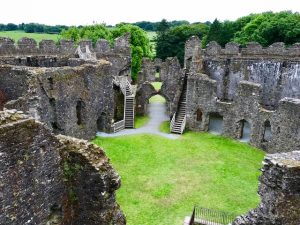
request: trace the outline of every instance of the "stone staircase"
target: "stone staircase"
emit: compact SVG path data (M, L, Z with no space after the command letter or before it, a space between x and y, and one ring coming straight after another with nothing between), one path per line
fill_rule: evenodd
M135 103L135 98L132 92L130 83L128 82L127 81L126 88L125 105L125 117L124 115L125 123L125 128L134 128L134 110L135 106L134 101Z
M186 122L186 99L187 87L187 83L185 80L184 85L179 101L179 105L176 114L175 112L171 121L170 126L171 133L182 134L185 128Z

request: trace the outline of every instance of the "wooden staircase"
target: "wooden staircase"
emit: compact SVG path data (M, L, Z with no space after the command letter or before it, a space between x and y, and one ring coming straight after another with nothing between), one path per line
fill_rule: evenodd
M186 105L187 97L186 99L187 87L187 83L185 78L183 89L179 100L179 105L177 111L173 116L170 125L170 129L171 133L182 134L185 128L186 122Z
M130 83L128 82L127 81L126 86L125 107L125 113L124 117L125 121L125 128L134 128L134 119L135 97L132 92Z

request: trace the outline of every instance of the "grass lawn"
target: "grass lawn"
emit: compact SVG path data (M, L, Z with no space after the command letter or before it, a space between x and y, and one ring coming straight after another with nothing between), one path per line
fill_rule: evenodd
M157 102L164 103L166 102L165 98L160 95L156 95L152 97L149 100L150 103ZM152 84L155 89L156 90L158 91L161 87L162 86L162 82L152 82Z
M139 128L143 127L146 123L148 123L150 119L149 116L136 116L135 119L135 128Z
M151 83L155 89L156 91L157 89L157 91L161 89L162 83L163 82L153 82Z
M129 225L181 225L185 216L190 215L195 204L210 208L241 214L257 206L259 199L257 194L259 170L264 153L246 144L220 136L204 133L187 132L179 139L173 140L158 136L144 134L111 138L105 138L97 137L93 142L104 148L113 165L122 177L122 186L117 192L117 200L126 215Z
M160 131L164 133L170 133L170 121L164 121L160 126Z
M32 38L39 42L44 39L51 40L55 40L53 41L58 42L59 38L59 35L55 34L48 34L40 33L42 34L36 33L26 33L23 31L0 31L0 37L7 37L12 38L16 42L20 39L24 37Z

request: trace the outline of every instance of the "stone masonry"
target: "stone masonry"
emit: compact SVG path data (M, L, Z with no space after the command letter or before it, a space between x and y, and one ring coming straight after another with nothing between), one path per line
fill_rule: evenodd
M0 224L6 225L35 224L40 225L44 224L73 225L103 225L112 224L121 225L126 224L125 218L115 199L115 192L120 186L120 177L112 167L103 150L98 147L83 140L62 136L54 136L46 126L40 123L16 110L8 110L0 112L0 176L1 180L0 187Z
M267 155L263 163L262 174L260 178L259 194L261 198L261 203L256 209L252 210L247 214L239 217L234 221L232 225L300 225L300 151L295 151L293 152L279 154Z

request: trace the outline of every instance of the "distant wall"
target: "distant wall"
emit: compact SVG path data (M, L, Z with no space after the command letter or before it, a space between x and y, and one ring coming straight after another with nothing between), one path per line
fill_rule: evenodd
M15 100L23 95L27 92L29 86L28 79L33 76L31 72L28 69L24 68L16 68L12 66L0 66L0 90L5 98L5 101Z
M137 90L136 97L137 95L136 105L136 109L137 113L142 115L147 114L148 99L157 94L162 96L166 99L167 109L167 113L171 116L176 112L181 91L183 87L184 77L184 71L181 67L179 62L177 58L173 58L169 57L164 62L159 59L152 61L149 59L143 58L142 69L138 76L137 86ZM162 83L161 89L158 91L155 90L151 83L156 81ZM155 78L156 72L159 72L159 77Z
M235 99L231 102L222 101L217 98L217 82L206 75L202 74L196 74L188 77L187 110L187 124L190 129L198 131L209 131L209 122L211 114L217 113L223 117L223 127L222 134L231 138L240 139L243 131L243 121L247 121L250 125L250 143L255 146L264 149L268 152L285 152L291 149L298 149L300 146L300 132L298 128L300 127L300 100L296 99L286 98L280 100L277 110L274 111L265 109L262 103L262 85L246 81L239 82ZM201 117L198 116L201 111Z
M217 81L217 97L222 100L231 101L236 99L238 83L243 80L258 83L262 85L262 103L266 108L273 109L278 107L279 100L285 97L300 98L300 91L299 87L300 83L300 44L294 44L293 46L286 48L283 43L275 43L267 48L262 48L258 43L249 43L246 48L242 48L237 44L229 42L223 50L216 42L211 42L204 51L204 73L208 75L211 78Z

